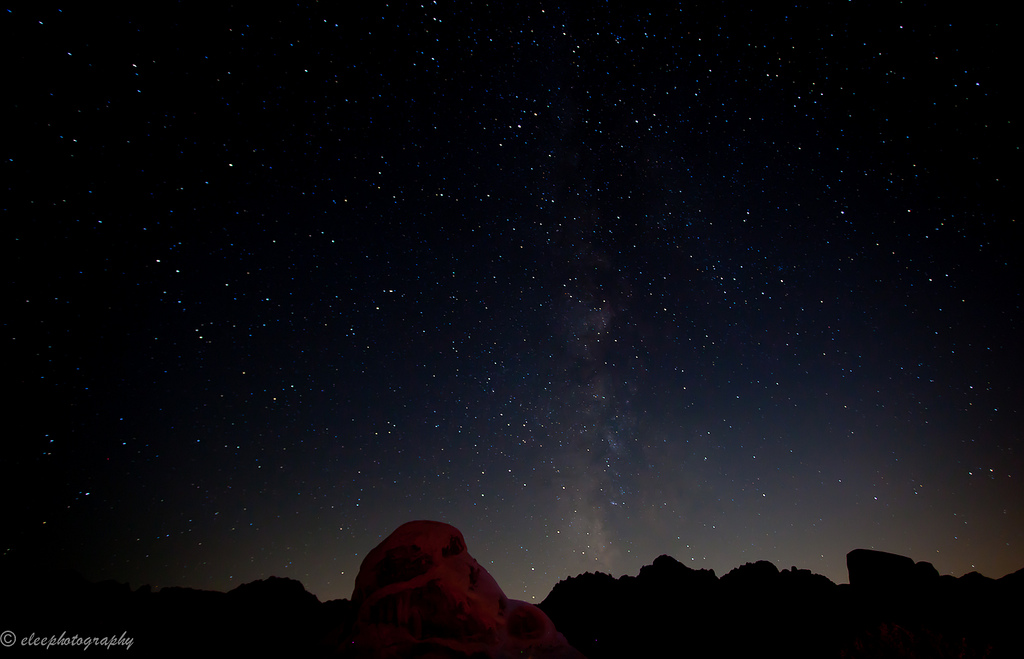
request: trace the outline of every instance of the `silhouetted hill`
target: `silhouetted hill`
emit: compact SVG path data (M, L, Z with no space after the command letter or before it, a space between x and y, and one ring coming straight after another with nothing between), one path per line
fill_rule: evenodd
M539 606L568 641L589 658L760 656L773 653L788 657L1000 658L1024 656L1019 626L1024 614L1024 569L995 580L973 572L962 577L940 576L930 564L883 552L856 550L847 555L851 584L836 585L825 577L795 567L781 570L766 560L742 565L719 577L711 570L694 570L668 556L660 556L634 576L613 577L602 573L586 573L560 581ZM357 608L348 600L321 602L297 581L273 577L240 586L226 593L185 588L137 589L112 581L90 583L74 572L36 574L7 570L2 579L3 617L0 628L14 633L14 647L0 649L4 656L51 656L54 648L21 646L22 640L65 636L63 643L72 643L76 634L115 643L105 656L161 657L204 656L333 657L351 636Z
M169 586L154 593L148 585L134 591L126 584L109 581L90 583L74 572L65 571L34 576L22 573L8 573L3 579L3 620L0 627L13 633L13 647L1 649L3 656L51 656L54 651L71 646L80 650L113 642L112 648L96 647L98 651L137 657L226 656L283 656L306 657L329 656L327 641L345 634L353 614L349 600L336 600L322 603L296 580L272 577L243 585L226 593ZM56 644L47 650L40 642Z
M559 582L540 606L573 645L592 659L632 656L655 657L710 657L776 654L788 657L1024 657L1024 646L1017 628L1024 617L1024 569L995 581L973 572L960 578L939 575L931 564L884 552L859 549L848 554L850 584L836 585L827 578L795 567L783 571L765 560L742 565L718 579L711 570L693 570L664 555L642 569L638 577L588 573Z

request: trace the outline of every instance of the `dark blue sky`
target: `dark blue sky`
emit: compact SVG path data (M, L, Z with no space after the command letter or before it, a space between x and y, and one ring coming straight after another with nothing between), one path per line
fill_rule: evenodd
M866 546L930 561L943 573L1001 576L1024 565L1021 312L1020 143L1011 32L1002 10L948 11L926 4L857 1L798 4L705 2L654 12L608 3L437 3L359 8L301 3L276 10L181 5L102 11L75 6L4 10L8 122L2 157L7 235L8 361L14 382L3 493L16 504L3 534L6 560L76 568L90 578L220 589L272 575L297 578L322 599L348 597L362 556L404 521L428 517L454 524L510 597L540 600L559 579L586 571L634 574L662 553L719 573L760 558L846 580L845 552Z

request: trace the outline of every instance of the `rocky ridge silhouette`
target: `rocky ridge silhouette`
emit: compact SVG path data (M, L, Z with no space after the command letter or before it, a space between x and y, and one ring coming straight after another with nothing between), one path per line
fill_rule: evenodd
M849 584L836 584L822 576L795 567L781 570L767 561L750 562L719 577L711 570L694 570L668 556L660 556L633 577L588 572L559 582L539 607L570 644L589 659L632 657L722 657L777 652L788 657L1024 657L1019 625L1024 616L1024 569L995 580L973 572L962 577L940 576L932 565L894 554L860 549L848 553ZM90 634L93 638L122 639L122 644L103 651L115 653L126 650L136 657L176 657L190 655L324 657L340 656L352 638L359 612L351 600L320 601L296 580L272 577L239 586L227 593L186 588L136 589L115 581L89 582L74 572L37 573L4 566L1 630L13 633L13 646L0 648L5 656L43 656L51 653L42 646L22 645L23 639ZM457 658L500 656L479 650L472 654L453 645L447 649L436 646L425 656L410 645L406 655Z

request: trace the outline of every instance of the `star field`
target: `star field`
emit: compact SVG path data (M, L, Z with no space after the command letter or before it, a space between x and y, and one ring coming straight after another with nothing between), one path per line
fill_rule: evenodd
M1001 576L1024 566L1021 347L1020 135L1010 24L1002 8L948 11L925 3L852 0L804 4L702 2L654 12L612 3L291 4L277 8L172 6L119 11L73 6L4 9L8 134L0 153L4 186L9 394L4 496L13 505L3 531L5 560L77 569L90 578L224 590L269 575L297 578L322 600L349 596L362 557L403 521L431 518L453 524L510 597L540 601L557 581L588 570L630 575L662 553L720 573L760 558L846 582L845 552L865 546L932 562L941 573Z

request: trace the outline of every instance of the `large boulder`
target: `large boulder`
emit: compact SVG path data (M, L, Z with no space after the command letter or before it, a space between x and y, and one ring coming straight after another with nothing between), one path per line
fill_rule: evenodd
M913 580L915 564L913 560L905 556L880 551L864 549L855 549L847 554L847 562L850 585L855 588L877 591L885 591L907 587Z
M347 657L395 659L410 657L497 659L528 656L540 659L583 659L582 655L570 646L543 611L528 603L507 598L491 575L468 553L462 533L452 525L431 521L414 521L402 525L365 557L357 576L352 600L357 612L352 632L342 645L341 652Z

